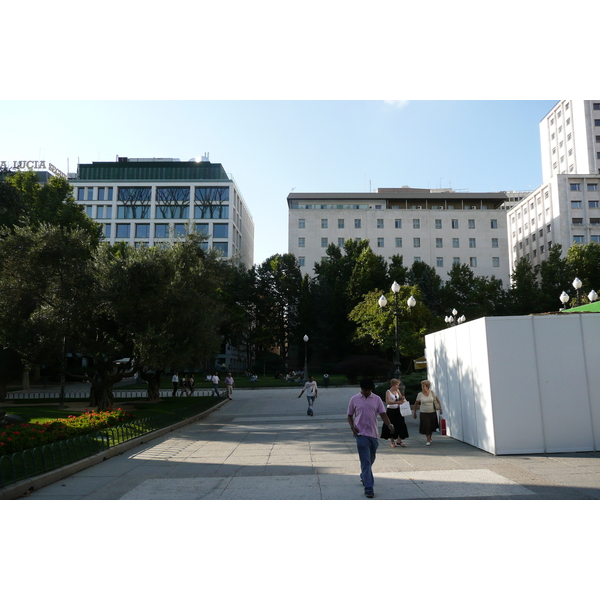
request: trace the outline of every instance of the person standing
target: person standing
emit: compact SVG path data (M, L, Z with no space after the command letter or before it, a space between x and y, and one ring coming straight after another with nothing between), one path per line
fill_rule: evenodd
M175 372L172 378L173 389L172 396L175 397L177 392L178 386L179 381L178 372Z
M385 423L382 425L381 436L382 439L391 439L391 447L394 448L398 445L405 447L403 440L409 437L407 426L404 418L400 412L400 405L407 402L406 398L402 395L399 389L400 382L397 378L390 381L390 388L386 393L386 413L394 426L395 434L391 434L390 430ZM394 438L397 438L396 442Z
M211 381L213 385L213 391L212 395L215 396L213 395L219 396L219 392L218 385L220 381L220 380L218 376L218 372L217 372L211 377Z
M195 383L194 374L193 374L189 377L188 382L188 387L189 391L188 392L188 396L191 395L193 396L195 389Z
M317 384L314 380L313 376L309 376L308 381L306 381L303 389L298 397L299 398L306 392L308 402L308 406L307 415L313 416L313 408L314 402L318 394L318 388Z
M227 394L229 399L233 398L232 397L232 393L235 386L234 384L234 380L231 373L228 373L226 379L225 377L225 382L227 389Z
M443 411L439 399L431 389L431 383L427 380L422 380L421 385L422 390L417 396L413 409L413 416L416 420L416 411L420 406L420 412L419 433L426 435L426 445L430 447L432 440L432 433L437 430L439 426L435 403L436 400L439 404L439 410L441 415Z
M356 440L361 467L361 482L363 483L365 496L369 498L374 498L374 480L372 468L376 458L376 452L379 444L378 437L377 416L379 415L390 430L391 434L394 434L394 427L386 413L386 409L381 398L373 393L374 384L372 379L366 378L360 381L361 392L350 399L347 411L348 422Z
M187 393L187 389L188 383L187 376L183 375L180 382L181 384L181 389L180 396L182 396Z

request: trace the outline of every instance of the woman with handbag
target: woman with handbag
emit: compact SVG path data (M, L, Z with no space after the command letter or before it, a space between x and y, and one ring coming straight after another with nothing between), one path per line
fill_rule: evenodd
M419 407L420 411L419 433L426 435L426 445L430 447L432 439L432 433L439 428L437 413L438 409L441 415L443 413L439 399L431 389L431 384L427 379L421 382L422 391L418 394L413 409L413 416L416 420L416 412Z
M404 404L409 407L408 414L410 414L410 405L406 399L399 390L400 381L397 379L390 380L390 388L386 393L386 412L390 421L394 426L394 435L391 434L389 427L384 423L382 426L381 439L391 439L391 447L394 448L398 445L404 447L403 439L409 438L409 436L404 417L401 413L401 406ZM395 442L395 436L397 439Z

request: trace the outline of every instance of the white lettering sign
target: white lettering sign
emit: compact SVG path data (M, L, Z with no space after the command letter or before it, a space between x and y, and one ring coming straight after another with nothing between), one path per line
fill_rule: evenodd
M14 161L0 161L0 170L3 169L11 171L26 170L48 170L52 173L57 176L66 178L66 175L51 163L46 166L46 161L20 160Z

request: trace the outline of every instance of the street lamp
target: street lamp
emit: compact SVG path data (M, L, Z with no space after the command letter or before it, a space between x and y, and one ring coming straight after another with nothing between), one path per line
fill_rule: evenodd
M580 306L581 304L581 289L582 283L580 279L576 277L573 281L571 285L575 288L577 295L577 302L576 306Z
M581 305L581 291L582 283L580 279L576 277L573 281L572 285L576 291L577 295L576 307ZM563 291L559 298L561 302L565 306L561 310L565 309L570 299L569 295L564 291ZM587 296L590 302L591 303L596 302L599 297L595 290L592 289Z
M304 381L308 381L308 369L307 364L308 366L307 359L307 349L309 338L307 335L304 335L303 339L305 343L305 351L304 372Z
M457 318L458 311L454 308L451 312L452 312L452 315L448 316L445 317L445 321L448 326L453 326L457 324L461 324L465 322L466 318L463 314L462 316Z
M398 293L400 290L400 286L395 280L390 288L394 295L394 306L393 311L395 319L395 368L394 375L396 379L400 380L401 373L400 368L399 337L399 323L400 311L398 301ZM378 301L381 310L383 311L387 304L387 298L382 294ZM416 304L416 299L411 295L407 302L409 309L412 309Z
M565 310L569 301L570 298L568 294L564 291L563 291L560 296L559 298L561 302L564 305L562 310Z

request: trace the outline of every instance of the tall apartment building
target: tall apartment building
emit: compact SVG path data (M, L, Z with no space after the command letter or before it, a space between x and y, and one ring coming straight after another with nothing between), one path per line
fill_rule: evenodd
M102 225L105 238L111 243L122 241L135 245L154 245L171 237L184 236L190 227L209 236L204 244L206 249L215 249L224 257L234 259L250 269L254 264L254 222L235 182L219 163L211 163L206 156L199 160L126 158L118 157L116 162L96 162L78 165L77 174L68 174L77 203L84 205L88 215ZM227 346L216 360L218 364L226 364L229 369L242 370L248 367L244 350Z
M118 157L116 162L96 162L78 165L77 174L69 174L76 201L86 207L87 214L102 225L105 237L111 243L122 241L135 245L153 245L174 235L184 235L190 226L210 237L204 246L219 251L224 257L236 259L249 268L254 264L254 224L250 213L236 184L219 163L211 163L206 156L200 160L156 159Z
M404 187L400 188L381 188L369 193L289 193L288 251L297 257L303 274L313 275L314 264L326 256L325 251L330 243L342 246L347 239L368 239L373 251L388 260L394 255L403 255L406 267L415 261L424 261L433 267L444 281L453 263L467 263L476 275L495 276L508 285L509 275L505 202L510 201L506 192L482 193L461 192L448 189L423 189Z
M539 264L546 258L548 250L556 243L561 244L564 254L572 244L581 243L600 242L600 101L590 100L562 100L556 104L540 123L540 131L543 183L512 209L508 211L509 259L511 272L519 259L525 257L534 265Z

